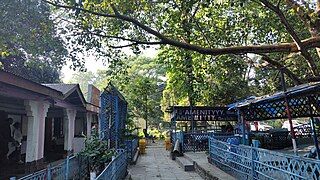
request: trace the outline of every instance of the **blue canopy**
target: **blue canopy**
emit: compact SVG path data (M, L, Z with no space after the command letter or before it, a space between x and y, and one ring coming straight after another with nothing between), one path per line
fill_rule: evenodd
M306 94L310 92L315 91L320 89L320 82L311 82L313 83L309 83L300 85L287 89L287 91L281 91L273 93L273 94L261 96L259 97L251 96L239 102L232 104L228 105L229 108L239 108L248 106L252 104L263 104L271 101L275 101L281 99L282 99L285 97L291 97L298 96L304 94ZM292 105L295 105L296 102L291 101L288 103L292 103Z

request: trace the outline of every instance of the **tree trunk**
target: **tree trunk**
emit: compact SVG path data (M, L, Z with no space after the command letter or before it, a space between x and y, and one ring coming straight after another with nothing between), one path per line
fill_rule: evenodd
M145 127L147 133L148 125L148 115L147 100L147 94L144 95L144 101L145 105L144 109L145 108L144 116L145 122L145 124L146 122Z
M317 19L313 25L314 26L309 28L309 30L310 32L312 37L317 37L319 33L320 29L319 24L320 26L320 0L317 0L316 9L316 13L315 11L317 18ZM320 58L320 48L316 48L317 53ZM311 24L309 25L311 26Z

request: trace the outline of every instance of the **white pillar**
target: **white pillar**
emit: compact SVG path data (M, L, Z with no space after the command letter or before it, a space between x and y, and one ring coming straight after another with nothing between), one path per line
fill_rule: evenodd
M87 137L91 136L91 131L92 127L91 127L93 115L93 114L88 112L86 113L87 121Z
M72 151L74 148L74 132L75 120L77 111L72 109L65 109L63 110L64 114L64 150L68 151Z
M25 100L24 103L27 114L28 122L27 140L26 153L26 162L31 162L42 159L44 154L44 150L45 128L45 119L47 115L48 110L50 106L48 102L39 101Z

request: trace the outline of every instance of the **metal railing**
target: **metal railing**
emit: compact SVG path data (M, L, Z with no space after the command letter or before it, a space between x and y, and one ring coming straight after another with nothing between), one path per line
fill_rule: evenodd
M38 171L32 174L30 174L21 178L18 179L20 180L44 180L48 179L49 176L50 178L50 171L47 170L49 169L45 169ZM9 178L13 180L17 179L14 177Z
M199 151L205 151L209 149L208 144L208 138L211 137L223 141L227 142L227 139L236 137L237 138L233 133L194 133L177 132L177 133L172 135L172 138L174 141L170 143L173 145L177 138L181 144L182 152Z
M102 172L96 179L97 180L115 180L124 179L126 175L127 169L127 155L125 151L126 150L119 149L121 150L117 150L117 156L114 158L112 160Z
M233 176L237 177L237 179L269 179L273 180L282 179L320 179L320 161L318 160L285 154L281 153L253 147L240 145L241 146L233 145L229 144L225 142L219 141L213 138L209 138L210 161Z
M184 133L183 138L183 142L182 146L183 152L192 151L204 151L208 149L208 140L209 134L207 133Z
M127 154L128 158L128 161L132 161L137 151L138 144L138 140L136 139L132 139L134 140L127 140L125 141Z
M88 163L85 161L79 156L73 156L67 156L67 158L62 162L58 164L51 167L50 165L45 169L36 172L20 178L17 180L52 180L50 179L58 180L79 179L82 177L86 176L88 173L88 166L87 168Z

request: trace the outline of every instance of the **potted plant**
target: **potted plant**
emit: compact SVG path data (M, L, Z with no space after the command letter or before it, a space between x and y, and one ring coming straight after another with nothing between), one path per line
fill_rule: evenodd
M100 174L107 165L108 163L112 161L112 156L114 156L116 152L114 149L108 149L107 141L101 140L99 137L97 132L93 132L91 136L90 137L86 137L85 142L85 148L80 152L80 156L82 156L88 163L88 167L90 172L90 176L94 177L97 175L95 174Z

